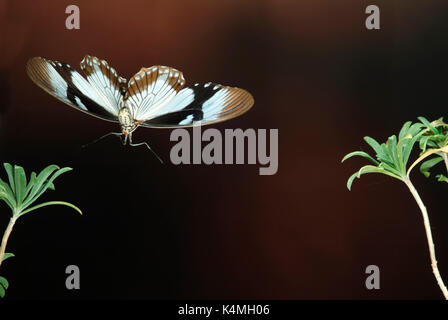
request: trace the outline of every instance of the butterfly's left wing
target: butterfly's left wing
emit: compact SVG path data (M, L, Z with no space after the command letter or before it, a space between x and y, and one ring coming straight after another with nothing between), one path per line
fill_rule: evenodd
M186 87L178 92L175 97L168 102L165 106L152 115L150 119L143 120L140 125L147 127L158 128L165 128L188 127L198 124L205 125L224 121L238 116L249 110L254 105L254 100L251 94L243 89L210 83L204 84L196 84L192 86Z
M119 110L119 106L112 103L106 97L106 95L88 81L69 65L62 62L49 60L39 57L34 57L28 61L26 68L27 73L34 83L59 100L76 109L105 120L117 122L117 117Z

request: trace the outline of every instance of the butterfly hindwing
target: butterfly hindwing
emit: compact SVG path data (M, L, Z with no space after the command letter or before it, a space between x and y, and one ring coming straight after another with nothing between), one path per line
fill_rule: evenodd
M74 69L68 64L61 62L49 60L39 57L34 57L28 61L26 69L29 76L38 86L56 98L74 108L105 120L112 121L117 121L117 117L118 111L114 111L105 100L91 84Z
M154 66L150 68L143 68L129 80L127 93L124 98L134 117L138 121L143 121L152 118L154 114L164 109L165 105L170 101L183 86L185 82L182 72L170 67L160 66Z
M150 119L142 123L141 126L158 128L169 127L187 127L192 126L197 123L204 125L224 121L239 116L251 108L254 102L252 95L245 90L239 88L220 85L212 83L196 84L192 86L186 87L178 92L176 96L172 99Z

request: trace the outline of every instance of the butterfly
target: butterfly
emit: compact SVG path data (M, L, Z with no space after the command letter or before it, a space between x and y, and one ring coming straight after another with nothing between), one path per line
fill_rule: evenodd
M171 67L157 65L149 68L142 68L128 81L119 75L106 61L90 55L86 55L81 62L80 67L84 77L68 64L39 57L34 57L29 60L26 67L27 74L35 84L59 100L76 109L106 121L118 122L122 133L109 133L125 137L122 141L124 146L128 141L131 146L145 145L151 150L147 143L133 144L132 139L132 133L140 126L152 128L169 128L190 127L196 125L206 125L224 121L238 116L249 110L254 105L254 100L251 94L243 89L218 84L209 82L202 84L197 83L190 86L185 86L185 80L181 72Z

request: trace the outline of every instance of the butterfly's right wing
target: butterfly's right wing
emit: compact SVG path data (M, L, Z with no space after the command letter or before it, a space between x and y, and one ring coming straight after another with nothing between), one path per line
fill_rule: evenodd
M169 128L190 127L197 124L206 125L225 121L236 117L248 111L254 105L254 100L251 94L247 91L241 88L226 86L214 83L206 83L204 84L195 84L192 86L186 87L179 91L174 98L173 98L149 119L143 121L140 125L152 128Z
M182 72L170 67L164 66L155 66L148 68L143 68L129 80L127 92L124 98L134 118L138 121L142 121L151 118L161 110L171 99L175 97L177 93L183 86L185 82Z
M104 120L116 122L120 106L112 103L107 98L105 93L90 83L68 64L56 61L49 60L39 57L34 57L28 61L26 68L27 73L34 83L59 100L74 108Z

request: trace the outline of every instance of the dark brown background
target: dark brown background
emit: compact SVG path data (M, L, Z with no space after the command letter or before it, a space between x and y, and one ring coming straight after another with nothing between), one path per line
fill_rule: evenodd
M342 155L357 149L369 150L361 138L367 134L381 140L398 131L404 122L423 115L431 119L446 115L448 34L447 1L374 1L381 9L381 31L368 31L364 28L366 1L276 1L272 0L182 1L24 1L0 0L0 160L22 165L31 172L52 163L75 168L56 182L56 190L44 198L71 201L83 209L83 217L64 207L46 208L18 220L7 250L17 255L2 266L1 274L11 281L8 298L95 298L396 299L438 299L442 297L431 272L424 230L418 208L405 186L385 176L367 176L356 182L351 193L345 187L347 177L364 163L359 159L340 165ZM276 176L258 176L258 165L211 166L186 166L162 165L145 149L123 147L113 137L83 150L79 147L117 127L67 107L35 86L25 74L25 65L28 58L38 56L64 61L76 67L86 53L105 59L128 79L143 66L163 64L183 70L188 83L212 81L245 88L255 96L255 107L242 117L214 126L218 128L279 128L279 170ZM445 200L448 187L415 173L413 178L429 210L442 275L448 280L448 223ZM163 159L168 160L170 148L169 131L138 129L135 141L148 141ZM364 286L366 265L375 264L381 268L381 291L367 291ZM65 266L75 264L81 268L81 291L65 290ZM65 30L65 7L70 4L80 5L81 30ZM10 213L2 204L0 222L3 230Z

